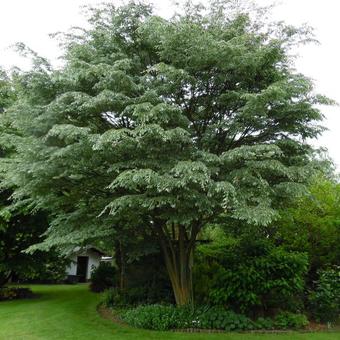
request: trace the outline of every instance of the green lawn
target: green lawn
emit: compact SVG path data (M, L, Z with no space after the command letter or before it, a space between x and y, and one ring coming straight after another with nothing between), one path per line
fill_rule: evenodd
M267 340L271 339L300 340L340 340L340 333L292 333L276 335L270 334L237 334L233 333L217 334L195 333L197 334L147 331L123 327L101 318L96 311L99 295L90 293L86 285L35 285L31 287L34 292L40 294L39 298L31 300L0 302L0 339L12 340L31 339L87 339L114 339L119 340L136 339L140 340L147 339L177 339L181 340L204 339L213 340L217 339L230 340L239 340L248 339L253 340L262 339Z

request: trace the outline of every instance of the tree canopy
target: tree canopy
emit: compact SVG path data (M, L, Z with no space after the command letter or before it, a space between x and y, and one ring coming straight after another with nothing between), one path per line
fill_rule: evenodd
M8 156L1 161L3 186L14 188L15 204L50 211L51 221L47 239L39 249L56 245L72 246L110 235L117 237L132 229L136 235L151 234L162 248L177 303L189 303L191 292L191 254L200 230L221 215L255 224L267 224L277 217L281 202L301 191L305 180L310 174L310 156L312 149L306 141L317 136L323 130L318 124L323 117L314 104L330 102L325 98L314 94L311 81L294 71L289 51L291 44L309 38L305 31L281 24L265 25L251 14L233 7L233 2L214 2L207 8L188 4L183 14L177 14L169 20L155 15L151 6L133 2L121 7L111 5L90 11L90 28L78 30L64 36L65 66L55 70L43 59L36 57L33 69L15 76L17 101L3 114L1 140Z

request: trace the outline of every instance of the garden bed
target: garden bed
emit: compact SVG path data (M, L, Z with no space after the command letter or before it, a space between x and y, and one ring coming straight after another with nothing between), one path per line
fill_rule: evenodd
M125 327L130 326L137 328L132 325L130 325L120 317L122 310L117 310L107 307L102 304L98 305L97 310L100 316L115 323ZM314 322L309 322L308 326L298 329L298 333L306 333L329 332L336 332L340 330L338 326L329 327L325 324L318 323ZM288 334L294 331L297 331L297 329L260 329L238 330L234 330L234 332L239 333L268 334ZM177 328L175 329L168 329L168 331L178 333L227 333L231 330L215 329L191 328Z

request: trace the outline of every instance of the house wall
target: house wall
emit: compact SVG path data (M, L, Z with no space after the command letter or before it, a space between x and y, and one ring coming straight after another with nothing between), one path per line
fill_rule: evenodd
M71 255L73 256L70 256L71 263L70 264L66 269L66 274L69 275L76 275L77 269L77 256L75 255Z
M88 266L87 275L87 279L89 280L91 276L92 271L99 266L101 258L101 257L102 256L97 253L92 251L88 251L89 257Z
M90 279L92 271L99 265L101 259L101 255L91 250L87 250L87 251L75 254L70 257L71 261L70 265L66 268L66 274L69 275L76 275L77 271L77 257L80 256L87 256L88 258L87 279L88 280Z

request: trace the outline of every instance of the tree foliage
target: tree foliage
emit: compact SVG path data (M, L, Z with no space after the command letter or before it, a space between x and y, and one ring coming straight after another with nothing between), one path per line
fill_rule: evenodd
M203 227L223 213L231 218L260 225L269 223L278 216L277 210L284 199L301 191L304 180L310 174L309 157L311 149L306 140L317 136L322 130L317 123L323 118L315 104L329 102L326 98L312 94L313 86L307 78L294 72L288 52L291 43L309 38L305 31L282 25L268 26L228 2L214 3L207 8L188 4L183 13L166 20L154 14L151 6L133 2L121 7L111 5L90 11L90 28L65 35L65 66L55 71L43 59L36 57L33 69L16 77L17 101L2 119L2 144L13 151L1 163L4 187L15 187L14 196L17 205L26 204L32 209L47 209L52 217L47 239L39 249L56 245L70 246L110 235L117 237L132 229L136 232L151 234L161 246L177 302L182 305L191 299L191 254L198 234Z
M273 232L276 244L283 244L287 250L302 251L307 252L310 260L310 279L314 281L318 270L323 270L340 263L340 251L338 245L340 241L340 184L334 179L329 179L322 176L315 177L309 187L309 193L296 201L294 205L290 207L281 213L281 218L273 227Z
M43 233L47 230L48 223L46 214L39 212L29 214L23 209L20 211L12 211L9 207L10 203L9 192L2 192L0 198L0 280L0 286L6 284L11 277L17 280L30 280L47 281L51 282L65 279L65 270L70 261L62 257L56 249L50 249L48 252L38 251L33 254L24 253L27 248L37 243L41 242Z

